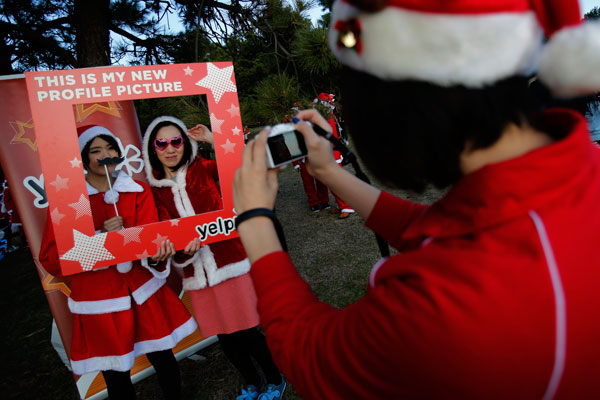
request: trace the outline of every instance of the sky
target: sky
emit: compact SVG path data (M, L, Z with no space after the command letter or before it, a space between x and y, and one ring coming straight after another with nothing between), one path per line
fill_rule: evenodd
M586 13L588 12L595 7L600 7L600 0L579 0L582 16Z

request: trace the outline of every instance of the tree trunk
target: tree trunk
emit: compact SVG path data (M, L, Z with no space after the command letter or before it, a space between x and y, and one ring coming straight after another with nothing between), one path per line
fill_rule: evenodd
M74 5L74 24L76 39L77 67L85 67L110 65L109 19L109 10L110 0L75 0Z

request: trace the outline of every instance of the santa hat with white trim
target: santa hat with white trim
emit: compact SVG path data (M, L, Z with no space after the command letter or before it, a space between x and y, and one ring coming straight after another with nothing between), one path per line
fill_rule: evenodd
M582 22L578 0L458 0L450 1L428 0L336 0L332 10L332 27L329 34L330 47L342 64L385 80L421 80L445 87L459 85L471 88L481 88L511 76L536 74L557 97L568 97L591 94L600 90L600 21Z
M87 144L95 138L100 135L106 135L113 138L117 143L121 151L121 154L123 154L123 147L120 139L115 136L110 130L105 127L98 125L85 125L77 128L78 136L78 140L80 151L81 152Z

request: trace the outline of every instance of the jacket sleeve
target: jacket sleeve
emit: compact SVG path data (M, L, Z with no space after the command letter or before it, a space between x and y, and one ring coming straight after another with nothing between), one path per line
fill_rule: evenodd
M415 359L408 354L415 345L414 338L399 331L397 320L412 326L407 306L396 307L398 303L404 304L405 298L396 303L397 289L383 286L371 290L357 302L339 310L319 301L295 269L287 252L274 252L259 259L252 265L251 274L258 297L257 305L262 327L265 331L268 345L275 362L303 398L318 399L343 399L358 398L371 399L398 398L398 379L403 379L396 367L403 368ZM410 392L411 388L409 381L405 394Z
M157 209L155 203L154 198L149 187L145 183L141 182L136 182L141 184L144 189L145 190L137 195L136 202L136 221L135 226L138 226L146 224L154 223L159 221Z
M62 276L55 239L50 213L48 212L40 249L39 256L39 260L48 273L55 276Z
M397 249L402 248L402 244L401 236L405 229L417 218L422 215L429 206L424 205L405 200L395 196L387 192L382 191L373 209L365 222L366 226L382 237L393 247Z

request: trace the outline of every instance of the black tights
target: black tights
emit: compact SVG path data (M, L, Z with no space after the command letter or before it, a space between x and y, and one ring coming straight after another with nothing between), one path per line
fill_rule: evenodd
M160 387L166 400L177 400L181 399L181 381L179 367L175 358L171 350L165 350L145 354L155 369ZM108 394L110 400L132 400L136 399L135 390L130 378L130 371L123 372L111 370L102 371L107 387Z
M229 334L221 334L217 335L221 346L226 356L241 374L247 384L259 386L261 378L252 361L252 357L256 360L264 373L268 384L269 383L277 385L281 383L281 376L279 371L272 359L263 334L256 327L239 331Z

